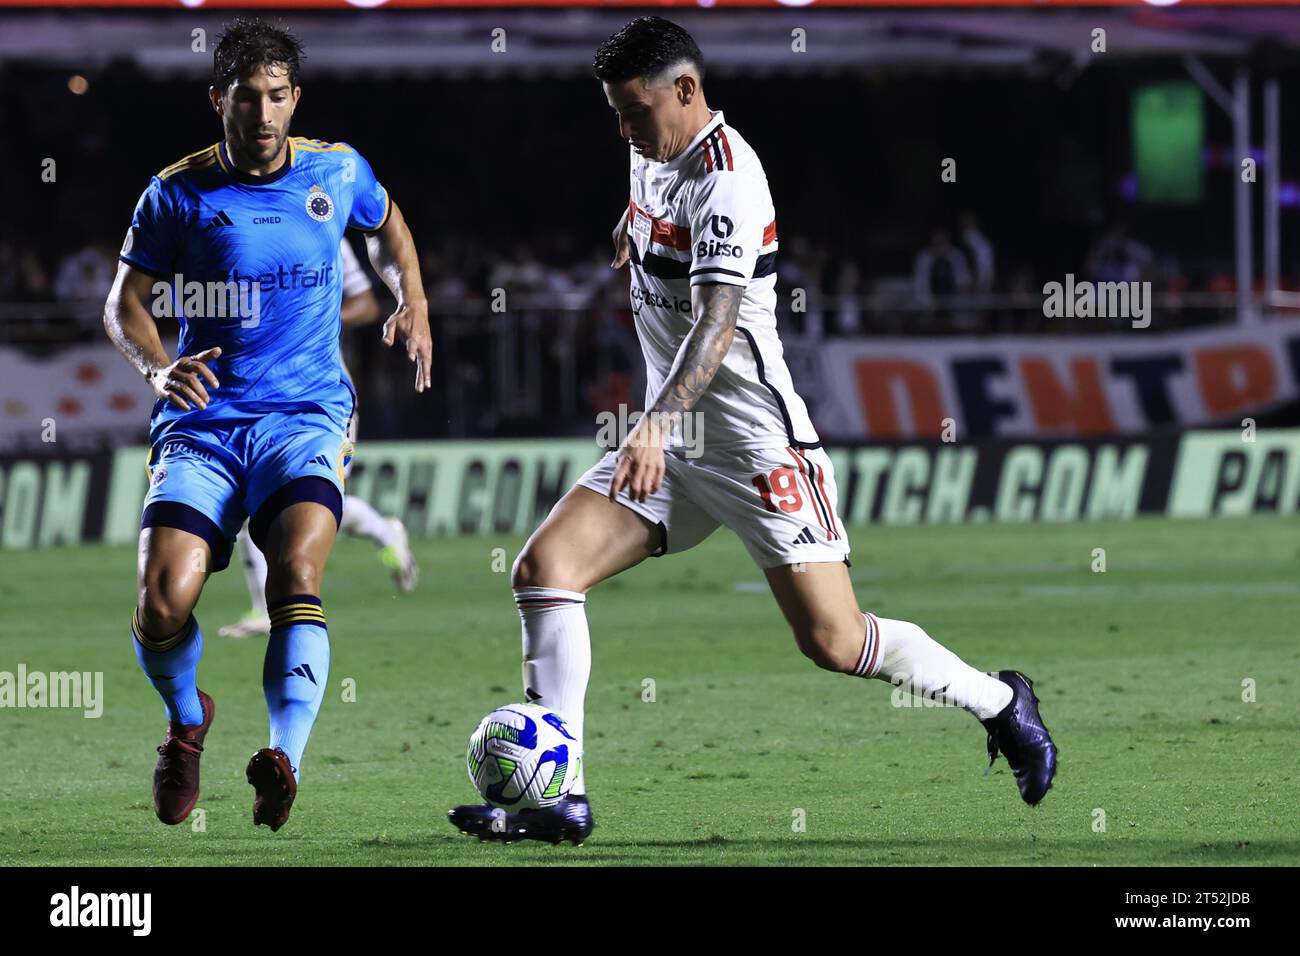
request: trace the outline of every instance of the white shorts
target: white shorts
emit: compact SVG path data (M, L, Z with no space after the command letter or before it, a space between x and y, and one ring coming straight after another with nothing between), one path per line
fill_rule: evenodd
M673 452L665 453L665 474L661 488L641 504L621 492L617 501L660 527L664 540L656 556L684 551L704 540L721 525L736 533L761 569L791 564L846 561L850 550L845 530L836 513L837 493L832 464L822 449L795 449L786 447L735 451L692 459ZM576 482L606 496L615 470L617 453L609 452Z

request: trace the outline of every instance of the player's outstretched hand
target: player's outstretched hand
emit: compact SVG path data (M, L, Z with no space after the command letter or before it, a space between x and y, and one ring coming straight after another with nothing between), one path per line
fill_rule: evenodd
M661 487L665 470L663 442L665 437L663 431L652 423L651 416L643 415L637 425L623 442L618 452L618 461L610 484L609 499L613 502L624 487L633 501L644 502Z
M221 347L213 347L195 355L180 357L173 363L152 373L149 380L156 397L166 400L179 409L189 411L193 406L205 410L210 400L209 393L204 384L204 380L215 390L219 385L217 377L204 363L221 356Z
M385 322L383 328L383 343L392 347L399 335L406 347L408 359L416 365L415 390L420 393L431 386L431 363L432 343L426 305L403 304Z
M620 218L612 234L614 249L614 257L611 263L611 268L620 270L629 260L630 256L628 242L628 225L626 212Z

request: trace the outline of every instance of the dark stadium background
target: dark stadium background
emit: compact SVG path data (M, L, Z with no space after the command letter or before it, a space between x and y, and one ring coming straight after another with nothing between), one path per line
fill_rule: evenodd
M783 291L797 285L823 297L867 296L879 281L910 275L913 258L938 226L953 230L962 211L973 212L997 254L991 294L1036 293L1047 279L1082 270L1090 248L1106 230L1121 224L1153 253L1148 275L1157 291L1220 292L1224 305L1165 312L1161 330L1233 319L1233 130L1226 114L1206 99L1204 199L1187 206L1147 204L1134 199L1131 100L1148 83L1188 79L1181 51L1133 53L1116 37L1113 50L1082 65L1056 51L1023 46L1016 61L999 68L950 50L938 61L839 63L809 71L794 57L731 58L710 71L706 94L760 151L776 202L782 247L779 270ZM445 343L448 317L483 315L495 267L532 258L549 273L599 293L581 301L532 298L525 309L547 326L562 311L579 354L558 393L540 392L534 409L457 410L458 394L476 391L496 333L470 318L457 325L455 349L437 349L440 387L427 399L408 396L402 364L379 348L373 329L347 334L369 439L590 434L593 417L611 398L639 403L640 375L624 292L626 278L602 275L609 230L626 198L627 154L583 48L570 43L563 65L534 68L505 56L491 69L403 69L315 62L309 40L294 134L351 142L367 157L406 214L423 255L437 340ZM0 236L1 342L43 353L62 342L102 341L96 302L57 303L13 265L20 254L35 258L49 283L65 256L92 243L114 251L149 174L219 137L200 67L159 68L119 54L79 71L22 56L13 42L0 63L0 168L5 169ZM1012 308L976 310L955 326L949 314L881 313L864 300L852 325L829 321L811 335L1017 332L1066 336L1107 327L1046 322L1022 301ZM1278 76L1284 105L1300 96L1300 72L1267 35L1268 19L1295 31L1292 13L1259 13L1243 32L1256 61ZM413 33L485 33L489 21L524 30L547 14L412 14ZM1300 288L1300 250L1294 241L1299 189L1291 182L1282 215L1281 288ZM194 22L213 28L226 13L135 13L153 28L170 23L182 48ZM284 22L346 35L356 17L404 14L283 13ZM772 12L817 32L858 13L810 10ZM16 171L37 169L45 156L58 156L59 185L40 189ZM1300 138L1293 124L1282 123L1284 180L1292 180ZM884 20L881 37L913 38L943 29ZM9 13L10 38L46 25L36 13ZM957 183L940 184L936 164L946 155L961 158ZM1110 10L1095 13L1113 32L1142 14ZM69 32L94 31L96 12L60 20ZM783 297L782 329L792 336L806 331ZM583 28L592 37L635 11L619 11ZM1204 60L1227 82L1238 61L1209 56ZM73 71L88 81L82 96L68 91ZM519 348L547 350L545 332ZM1001 12L988 12L980 23L995 30Z

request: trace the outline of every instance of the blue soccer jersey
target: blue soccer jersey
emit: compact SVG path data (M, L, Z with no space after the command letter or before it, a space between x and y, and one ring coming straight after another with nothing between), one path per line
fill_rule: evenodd
M223 142L192 154L155 175L138 202L120 259L174 287L163 299L180 321L179 355L193 355L218 345L223 354L208 364L219 381L207 409L184 411L165 401L158 402L151 421L151 443L167 435L182 419L186 430L233 416L279 412L318 412L345 423L355 398L340 361L342 274L339 247L345 228L372 232L384 226L390 211L390 199L363 157L346 144L291 137L284 166L272 174L255 178L232 165Z

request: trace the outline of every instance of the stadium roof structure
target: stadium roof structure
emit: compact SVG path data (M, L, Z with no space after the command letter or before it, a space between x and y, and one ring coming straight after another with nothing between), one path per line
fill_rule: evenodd
M1294 4L1207 6L1200 3L1169 6L1162 0L1129 6L961 8L792 6L803 0L784 0L782 8L673 8L665 13L694 33L715 75L843 75L880 73L955 76L996 73L1069 81L1084 71L1142 59L1169 59L1180 64L1233 122L1233 155L1250 156L1252 78L1263 79L1263 275L1269 303L1294 307L1280 288L1280 70L1300 63L1300 6ZM404 76L505 77L589 76L593 49L634 15L630 8L384 10L278 11L305 43L310 73L383 78ZM22 64L89 73L128 60L153 77L207 77L211 68L209 47L232 12L202 6L203 0L180 0L191 9L144 12L51 9L0 13L0 66ZM1255 224L1249 185L1240 180L1234 187L1234 238L1239 321L1253 324L1260 316L1253 297ZM1105 52L1093 52L1097 29L1105 30Z
M1075 69L1134 57L1191 56L1249 62L1266 49L1288 61L1300 61L1300 7L1163 7L1036 9L847 9L843 7L688 9L664 11L696 35L713 70L722 75L777 73L835 73L880 70L929 73L1012 72L1046 76L1073 62ZM593 48L629 18L629 9L627 8L396 10L278 12L305 41L312 72L351 75L588 75ZM213 39L231 12L215 9L136 11L0 11L0 61L89 70L126 59L154 76L201 75L211 69L207 45L194 42L194 29ZM1106 54L1092 53L1093 30L1106 30ZM505 52L492 50L493 30L504 28ZM796 51L793 30L805 30L803 49Z

